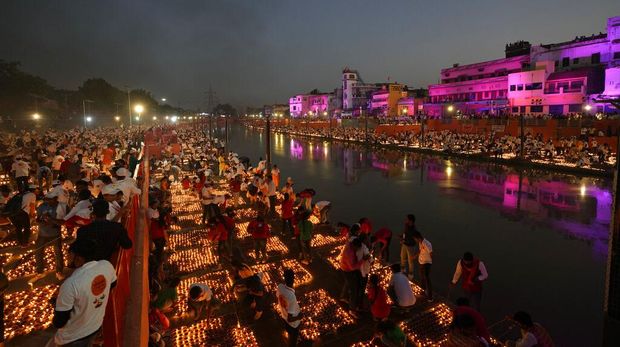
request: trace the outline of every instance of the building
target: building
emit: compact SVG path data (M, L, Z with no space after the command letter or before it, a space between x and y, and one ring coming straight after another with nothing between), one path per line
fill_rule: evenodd
M397 114L401 116L413 116L418 115L423 113L424 109L424 104L428 95L428 91L425 89L415 89L413 90L409 90L406 97L399 99L397 103Z
M509 104L507 96L508 86L508 74L515 72L519 72L529 65L529 55L519 55L490 61L460 66L456 64L450 68L441 69L441 83L429 86L429 103L424 105L424 112L429 115L437 117L446 116L450 113L478 114L483 113L498 114L506 112Z
M296 95L289 99L289 110L291 117L308 117L326 116L332 112L329 105L333 105L334 93L322 93L315 89L309 93Z
M571 41L533 46L523 40L506 46L505 58L461 66L457 64L450 68L442 69L440 83L429 86L429 102L424 105L424 112L432 116L449 116L453 114L488 114L493 115L509 113L562 114L577 112L617 112L612 100L620 98L620 16L607 19L607 32L589 36L579 36Z
M379 90L380 86L373 84L368 84L363 81L357 71L347 68L345 68L342 73L342 115L345 116L359 115L360 111L368 111L370 101L372 96L372 92Z
M407 98L407 94L406 86L398 83L389 83L381 85L380 89L371 92L370 107L370 114L383 117L393 117L398 115L398 101L403 98Z

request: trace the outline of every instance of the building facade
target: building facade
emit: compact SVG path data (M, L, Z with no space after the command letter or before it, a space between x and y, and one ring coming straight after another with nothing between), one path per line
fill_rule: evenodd
M370 114L383 117L393 117L398 115L398 101L403 98L406 98L408 94L405 85L394 83L384 84L378 90L371 92L370 107Z
M368 84L363 81L357 71L347 68L345 68L342 73L342 115L347 116L358 115L362 111L368 111L370 101L372 97L372 93L380 88L380 86L373 84Z
M314 90L307 94L301 94L293 96L289 100L289 110L291 117L313 117L326 116L332 112L329 106L333 105L334 93L322 93L316 90Z
M581 36L566 42L533 46L523 41L506 46L506 58L462 66L456 65L441 70L441 83L429 86L429 101L424 106L424 112L431 116L450 116L454 114L484 114L495 115L512 113L553 114L557 115L581 112L618 112L609 100L620 97L620 16L607 19L607 33L589 36Z

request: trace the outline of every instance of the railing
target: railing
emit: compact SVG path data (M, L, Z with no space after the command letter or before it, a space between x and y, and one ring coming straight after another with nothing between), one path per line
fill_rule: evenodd
M126 316L127 302L130 292L130 261L134 253L134 248L127 249L120 249L113 259L113 264L116 269L117 280L116 287L111 291L110 296L106 310L103 326L104 346L121 346L121 341L123 341L123 333L124 321ZM134 243L134 247L136 242L136 227L140 206L139 197L135 196L131 201L131 210L124 224L130 238Z
M148 248L149 244L145 210L148 205L149 167L149 157L147 147L143 147L142 161L136 169L134 176L143 178L141 196L134 196L130 202L131 210L124 224L133 243L133 248L125 250L121 248L113 259L117 277L116 287L110 292L110 296L106 310L103 326L104 346L109 347L132 346L146 346L148 341ZM136 174L141 171L141 175Z

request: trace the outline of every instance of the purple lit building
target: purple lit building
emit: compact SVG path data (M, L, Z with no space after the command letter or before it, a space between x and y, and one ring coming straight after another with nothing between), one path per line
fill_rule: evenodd
M458 64L441 70L441 83L429 86L429 100L424 106L424 112L434 117L449 116L460 113L467 114L516 114L527 113L554 114L558 115L576 112L618 112L608 100L620 98L620 16L609 18L607 22L607 32L589 36L579 36L570 41L559 43L531 46L528 42L522 41L507 45L504 58L462 66Z
M334 93L322 93L316 90L314 90L309 93L296 95L289 99L289 109L291 117L307 116L312 117L327 116L328 113L332 111L330 107L334 104L333 99L335 95Z

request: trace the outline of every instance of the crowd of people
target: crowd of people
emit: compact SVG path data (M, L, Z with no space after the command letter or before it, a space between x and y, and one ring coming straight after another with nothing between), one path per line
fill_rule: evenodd
M610 167L615 161L615 153L607 142L599 144L596 138L605 134L592 128L583 128L580 136L561 137L555 141L549 139L545 140L541 134L532 134L528 132L524 137L524 145L521 147L521 137L508 135L498 135L494 133L459 133L447 130L418 132L410 131L402 131L391 135L384 133L377 133L372 129L367 129L363 127L348 127L314 128L301 125L293 126L273 126L273 131L307 136L324 137L365 143L432 150L437 152L470 155L477 155L493 158L510 159L519 158L556 165L566 165L585 168L601 168Z
M239 305L251 311L254 320L261 320L273 301L291 347L297 345L305 308L300 306L296 292L296 273L285 268L275 290L267 286L264 276L251 265L282 260L269 259L267 241L276 234L288 243L290 256L307 267L318 259L311 242L321 231L341 239L336 266L344 279L340 299L350 316L362 321L369 316L374 320L374 342L387 346L404 346L407 337L397 322L411 316L419 301L432 302L437 299L432 286L433 244L417 229L415 214L405 216L402 233L383 227L375 229L370 219L364 217L353 223L338 223L334 229L330 218L331 202L324 200L315 201L316 191L308 188L299 191L292 177L283 179L279 168L261 159L253 166L250 159L225 150L224 142L208 139L201 130L180 127L168 129L177 139L181 150L175 151L170 144L164 144L161 155L151 157L149 192L140 191L141 131L112 129L29 132L6 136L0 151L6 154L3 165L6 182L0 189L3 215L11 226L4 237L16 240L21 252L32 251L37 260L37 274L28 280L34 286L47 275L44 254L46 248L53 248L55 266L53 271L60 286L53 300L55 334L47 346L89 346L99 344L106 305L117 280L113 258L118 250L132 248L132 241L124 225L136 197L148 193L147 219L150 239L149 270L150 307L149 312L150 346L168 346L171 327L204 320L208 323L222 307L222 301L207 282L198 282L187 285L186 302L179 302L181 274L171 261L170 231L179 221L173 198L174 194L194 195L202 215L196 222L204 228L208 246L217 256L215 271L228 270ZM492 342L481 311L483 283L489 278L484 262L468 251L457 263L451 285L461 284L462 297L458 299L446 346L489 346ZM512 318L521 328L521 338L505 343L521 347L554 345L546 331L525 312L518 312ZM247 230L253 242L253 250L243 250L238 241L240 210L249 218ZM400 244L399 260L389 256L394 241ZM414 279L423 290L423 295L414 294ZM68 243L68 258L64 258L62 249ZM389 274L376 271L389 268ZM177 315L180 306L184 314Z
M115 286L116 272L113 264L117 250L132 248L132 241L124 225L130 211L132 198L141 194L133 175L139 160L142 139L140 129L75 129L67 131L47 130L43 132L23 131L17 134L8 133L3 135L0 147L3 183L0 187L0 214L4 230L2 242L14 240L17 245L14 254L2 268L7 271L35 257L36 261L36 274L26 274L28 283L32 289L52 271L60 286L51 303L54 307L53 326L58 329L47 346L87 346L101 339L101 327L110 290ZM44 255L49 247L54 253L54 270L47 272ZM67 257L63 252L64 244L69 244Z
M184 128L175 130L182 147L181 152L160 159L152 165L161 175L162 187L179 184L184 193L196 196L202 207L200 223L206 227L205 235L218 259L214 271L229 270L240 309L250 310L254 320L262 320L269 300L274 300L291 347L297 345L304 309L299 303L295 287L295 272L285 268L274 292L270 293L262 275L252 265L270 262L266 249L268 239L277 235L291 245L289 257L297 258L306 266L318 258L312 248L312 240L324 229L320 226L330 226L329 212L332 204L326 200L313 202L316 192L312 189L297 190L293 178L281 179L281 172L277 165L270 166L261 158L253 167L249 159L224 150L222 142L208 140L199 130ZM416 227L416 217L412 214L405 216L403 232L397 234L384 227L375 230L369 217L350 224L339 222L330 234L341 238L341 250L337 258L337 266L344 279L340 300L353 318L362 319L369 314L375 322L374 341L387 346L404 346L406 337L396 321L411 314L420 298L413 291L412 281L416 280L424 291L423 300L433 302L432 278L433 246ZM188 303L179 303L177 288L179 281L178 269L166 260L169 246L164 232L160 234L157 222L163 214L174 215L169 209L170 193L163 208L154 198L150 201L151 237L155 244L150 264L152 344L165 347L168 330L171 325L213 318L222 307L222 301L207 282L191 283L185 294ZM484 282L489 278L484 262L467 251L457 263L450 286L460 284L462 295L454 312L454 320L448 336L447 346L486 346L492 343L480 310ZM539 324L534 331L523 324L523 337L508 343L519 346L553 346L549 336ZM238 210L253 210L246 230L253 241L253 248L244 250L240 247ZM390 252L393 236L401 245L399 261L391 264ZM177 318L174 313L178 305L186 305L186 313ZM390 267L389 278L384 278L375 270ZM513 317L520 325L526 313L518 313ZM164 230L174 220L162 223Z

